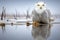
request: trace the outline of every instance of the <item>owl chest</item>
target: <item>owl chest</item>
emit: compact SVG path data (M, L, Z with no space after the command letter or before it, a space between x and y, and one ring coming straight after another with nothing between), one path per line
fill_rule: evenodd
M40 18L47 18L48 17L47 13L43 12L44 13L35 14Z

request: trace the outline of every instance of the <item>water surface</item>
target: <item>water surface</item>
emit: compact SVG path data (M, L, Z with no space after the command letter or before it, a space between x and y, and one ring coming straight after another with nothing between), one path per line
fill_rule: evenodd
M37 36L38 37L40 38L41 37L41 34L39 34L40 31L36 31L37 34L36 34L36 36L34 36L32 35L32 31L33 31L32 25L30 25L28 28L26 25L5 25L5 26L0 26L0 40L34 40L35 38L33 38ZM47 37L47 40L60 40L60 24L52 24L51 28L49 29L50 30L50 32L48 31L49 32L49 36ZM60 19L56 19L55 21L57 22L58 21L59 22ZM41 28L36 30L41 30ZM44 33L44 31L42 33ZM34 31L35 31L35 28ZM38 38L37 39L38 40ZM46 26L45 26L46 27ZM44 27L43 27L44 28ZM39 35L39 36L38 36ZM43 39L43 38L42 39Z

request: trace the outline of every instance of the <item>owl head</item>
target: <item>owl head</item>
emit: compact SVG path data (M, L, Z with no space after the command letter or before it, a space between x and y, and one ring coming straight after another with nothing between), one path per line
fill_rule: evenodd
M37 12L41 12L46 9L46 4L43 2L40 2L36 3L34 8Z

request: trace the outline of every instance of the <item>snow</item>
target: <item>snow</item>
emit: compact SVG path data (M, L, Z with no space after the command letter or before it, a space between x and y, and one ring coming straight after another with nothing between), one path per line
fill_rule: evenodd
M30 18L28 19L23 18L19 19L10 19L0 20L0 23L4 23L8 24L12 23L16 24L17 23L26 23L28 20L28 22L32 22L32 19Z

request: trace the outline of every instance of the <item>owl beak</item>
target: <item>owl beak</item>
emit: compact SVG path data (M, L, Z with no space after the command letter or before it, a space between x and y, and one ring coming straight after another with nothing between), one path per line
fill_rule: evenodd
M39 8L42 9L42 7Z

